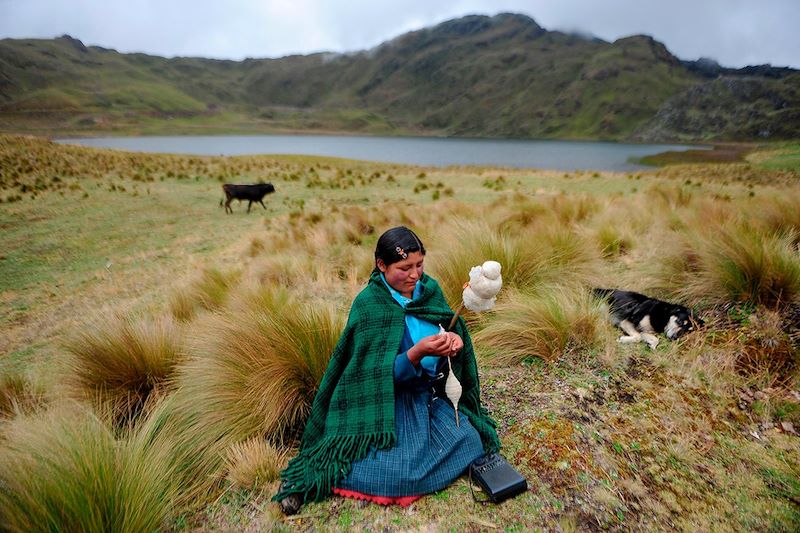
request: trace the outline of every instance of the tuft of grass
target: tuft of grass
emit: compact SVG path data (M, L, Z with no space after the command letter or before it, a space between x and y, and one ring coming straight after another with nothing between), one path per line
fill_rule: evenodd
M199 309L214 310L223 306L231 289L238 281L240 274L236 271L223 272L215 268L207 268L202 271L201 275L187 287L173 293L169 304L172 315L177 319L183 321L188 321L193 318Z
M0 510L4 530L21 532L51 530L68 530L103 533L109 531L129 532L154 531L162 528L170 515L175 494L171 478L173 473L169 466L125 441L116 440L112 430L91 412L71 405L33 417L20 417L5 428L3 441L0 445Z
M533 202L524 198L519 198L511 210L503 210L505 215L499 222L498 227L501 231L510 233L519 231L533 226L549 218L550 212L544 204L540 202Z
M693 201L693 194L687 187L680 185L668 185L661 183L657 183L647 188L646 192L647 198L656 199L661 205L673 210L687 206Z
M793 233L797 243L800 238L800 211L797 207L800 203L800 193L792 190L785 190L777 194L773 194L761 199L752 206L751 210L757 214L757 223L763 227L766 233L781 234Z
M441 242L435 244L438 251L432 261L431 270L440 283L451 305L457 305L460 301L464 282L468 281L468 275L471 267L482 264L485 260L495 260L501 263L504 287L528 290L553 281L581 280L597 259L591 246L586 245L585 240L571 230L559 226L549 227L540 231L500 232L484 221L459 219L452 222L452 227L439 232Z
M18 372L10 372L0 376L0 420L13 417L22 414L34 412L45 404L44 392L36 383L32 382L29 376Z
M797 302L800 297L800 250L797 246L798 234L792 229L780 232L765 231L763 220L742 221L738 217L717 215L711 217L721 220L718 224L700 223L692 230L670 231L653 239L651 255L641 261L642 265L636 270L647 273L647 289L653 289L684 301L701 302L706 305L718 305L743 304L773 308L782 308Z
M127 439L138 455L149 457L152 463L162 465L163 469L171 473L170 479L175 488L173 514L190 513L207 504L219 488L223 476L222 463L226 450L234 441L220 428L204 423L195 407L194 399L178 390L147 406L142 416Z
M142 318L131 314L110 314L96 319L94 323L86 324L73 333L65 342L65 346L70 355L66 362L65 390L74 398L91 401L107 409L118 424L132 421L146 404L150 396L164 388L168 379L183 355L183 337L181 331L169 316Z
M736 366L738 371L749 379L751 384L759 388L790 385L800 361L800 354L787 334L780 314L774 311L763 310L759 313L753 314L741 331L742 339L741 346L736 358Z
M633 240L616 226L613 224L607 224L600 227L596 230L595 237L602 255L606 258L611 258L625 254L633 247Z
M263 253L266 248L264 241L260 238L256 237L252 237L249 244L247 251L247 255L250 257L255 257Z
M567 225L582 222L600 210L601 204L597 199L586 195L574 196L559 195L550 198L548 207L555 218L563 225Z
M793 303L800 298L800 253L795 244L797 237L794 232L766 234L745 223L727 224L718 231L700 239L697 249L699 269L688 281L685 290L689 295L721 303L734 302L748 302L773 308Z
M260 488L279 479L279 473L286 466L291 455L291 450L279 449L263 438L257 437L232 445L228 450L225 461L228 480L236 487L253 490Z
M191 401L203 424L219 428L233 439L240 440L256 435L265 435L276 440L292 434L305 419L331 353L344 326L344 315L333 305L322 302L300 302L285 295L270 296L268 288L265 293L250 299L249 310L223 312L211 318L195 340L195 355L182 366L178 381L185 394ZM257 309L253 309L253 301L262 305Z
M487 348L488 359L499 365L518 364L532 357L537 357L551 362L568 353L590 350L599 347L603 339L601 325L604 319L599 303L591 298L587 292L579 288L571 289L561 286L550 286L534 294L515 292L496 307L496 313L475 336L475 343Z

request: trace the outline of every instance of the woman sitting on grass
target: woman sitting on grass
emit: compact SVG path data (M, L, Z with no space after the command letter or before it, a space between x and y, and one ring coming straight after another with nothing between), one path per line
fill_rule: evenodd
M385 232L378 240L375 253L376 266L367 285L354 300L346 326L336 346L313 403L298 453L281 474L283 481L276 497L284 513L296 513L305 501L319 501L332 492L379 503L408 505L420 496L443 489L467 469L471 462L485 453L497 451L500 445L493 422L480 403L477 367L472 345L463 319L459 318L452 331L440 336L439 324L449 325L453 315L437 282L423 272L425 248L412 230L398 226ZM449 358L464 391L458 404L459 425L452 405L443 393Z

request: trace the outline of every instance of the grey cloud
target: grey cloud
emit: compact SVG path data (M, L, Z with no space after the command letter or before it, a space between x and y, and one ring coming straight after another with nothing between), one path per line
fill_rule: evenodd
M425 0L390 1L346 0L232 0L225 2L202 0L143 1L119 0L0 0L0 37L29 37L50 38L67 33L86 42L127 52L137 51L166 56L185 55L220 58L271 57L320 51L347 52L368 49L406 32L468 14L494 14L505 11L528 14L545 28L587 33L610 41L639 32L653 36L683 60L709 56L724 65L734 67L763 63L800 68L800 34L793 27L800 18L800 3L796 0L674 0L670 2L650 0L481 0L459 0L444 2Z

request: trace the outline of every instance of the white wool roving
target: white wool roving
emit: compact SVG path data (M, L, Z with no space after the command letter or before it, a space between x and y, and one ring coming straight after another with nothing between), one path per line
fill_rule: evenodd
M472 267L469 274L470 280L462 294L462 300L465 307L474 312L480 312L492 309L495 305L496 297L502 286L501 265L496 261L485 261L481 266Z

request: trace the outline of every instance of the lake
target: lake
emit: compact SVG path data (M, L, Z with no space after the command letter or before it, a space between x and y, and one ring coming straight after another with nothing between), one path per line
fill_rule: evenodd
M590 170L628 172L651 168L634 162L637 158L662 152L704 148L696 146L664 144L640 144L581 141L489 139L414 137L389 137L326 135L256 135L240 136L163 136L61 139L57 142L140 152L203 155L263 155L294 154L326 156L381 162L436 166L467 165L551 169L568 171L577 170Z

